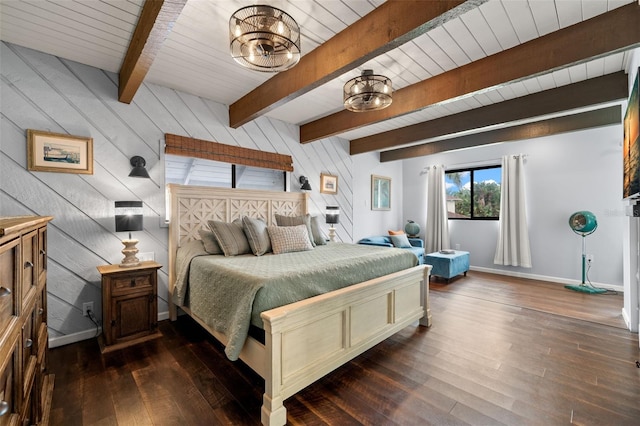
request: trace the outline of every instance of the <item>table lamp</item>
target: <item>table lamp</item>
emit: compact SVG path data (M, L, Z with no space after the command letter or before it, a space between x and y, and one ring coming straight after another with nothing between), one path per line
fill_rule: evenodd
M143 231L143 205L142 201L115 201L115 232L129 232L129 238L121 241L125 246L122 252L125 256L119 266L124 267L130 267L139 266L140 262L136 255L138 252L136 245L139 240L131 238L131 231Z
M326 206L326 212L325 210L326 218L326 223L331 225L329 228L329 238L331 242L335 242L335 229L334 225L339 223L339 216L340 212L338 206Z

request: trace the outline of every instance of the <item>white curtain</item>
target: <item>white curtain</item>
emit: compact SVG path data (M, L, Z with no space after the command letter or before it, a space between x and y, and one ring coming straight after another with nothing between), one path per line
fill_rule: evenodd
M502 179L500 217L499 221L500 231L494 259L494 264L517 266L531 268L531 255L526 216L525 193L524 155L507 155L502 157Z
M427 216L425 236L425 252L430 253L435 252L441 249L449 249L450 245L448 226L448 218L446 202L446 194L444 176L444 165L429 166L427 176Z

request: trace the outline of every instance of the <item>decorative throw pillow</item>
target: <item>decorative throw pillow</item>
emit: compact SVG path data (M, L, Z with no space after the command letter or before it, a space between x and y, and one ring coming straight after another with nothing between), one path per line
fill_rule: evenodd
M326 241L320 230L319 216L312 216L310 220L311 229L313 240L316 246L319 245L326 245Z
M225 256L234 256L242 254L251 253L251 248L245 235L243 229L242 221L239 218L230 223L212 220L208 221L209 226L216 237L218 243L224 253Z
M222 250L218 243L214 233L210 230L200 229L199 233L201 240L204 246L205 251L210 254L223 254Z
M279 254L292 252L312 250L313 248L310 241L306 225L298 225L296 226L268 226L267 228L271 241L274 254Z
M396 231L390 230L389 229L388 233L390 236L393 235L400 235L405 234L405 232L401 230Z
M260 256L272 250L270 238L267 229L267 225L263 220L246 216L242 217L243 228L249 244L254 255Z
M275 214L276 224L279 226L296 226L304 224L307 228L308 235L312 246L315 246L313 235L310 222L310 215L308 214L301 216L287 216Z
M407 235L403 233L404 234L396 235L391 235L390 238L394 246L394 247L403 248L411 248L412 246L409 241Z

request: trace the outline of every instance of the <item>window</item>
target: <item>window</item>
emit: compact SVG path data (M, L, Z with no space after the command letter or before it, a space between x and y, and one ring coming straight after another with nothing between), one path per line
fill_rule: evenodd
M487 220L495 220L499 219L501 186L501 166L496 166L452 170L445 173L445 182L447 198L448 219Z
M278 170L245 166L203 159L165 154L165 177L166 183L175 183L189 185L253 189L277 191L285 191L285 184L286 172Z

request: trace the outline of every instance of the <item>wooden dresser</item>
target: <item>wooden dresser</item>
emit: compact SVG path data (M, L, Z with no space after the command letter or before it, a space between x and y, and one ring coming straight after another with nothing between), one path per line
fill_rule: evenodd
M53 217L23 216L19 217L0 217L0 425L17 425L48 424L54 381L54 376L47 373L47 352L48 348L46 271L47 267L47 224Z

